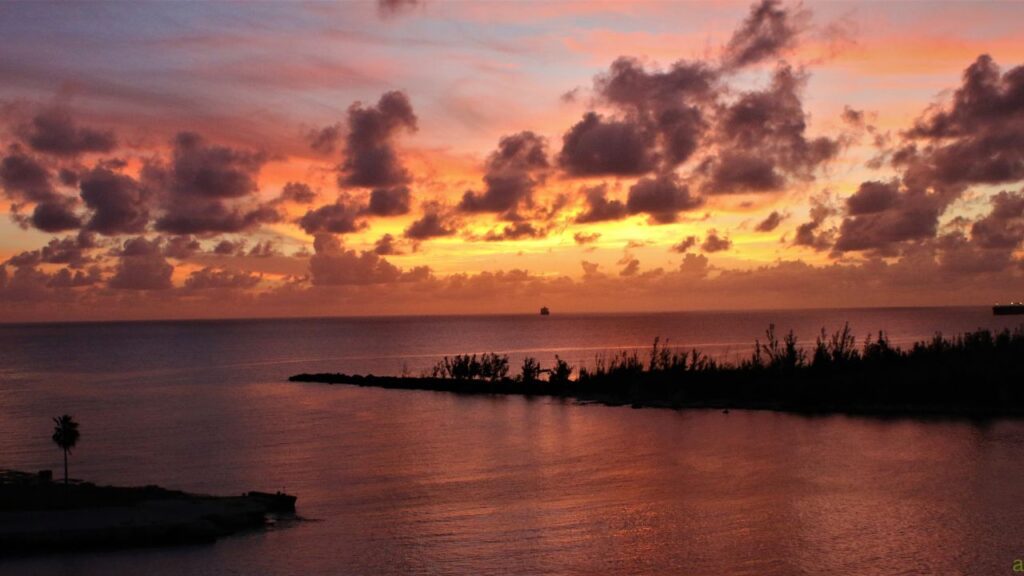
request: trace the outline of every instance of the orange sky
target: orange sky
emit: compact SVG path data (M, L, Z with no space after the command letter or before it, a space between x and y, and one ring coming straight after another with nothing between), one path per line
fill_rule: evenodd
M1024 17L1024 6L1005 3L741 3L426 2L395 3L207 5L27 4L0 6L0 144L0 321L277 315L532 312L544 304L577 311L884 305L984 304L1023 297L1024 68L1024 44L1013 24Z

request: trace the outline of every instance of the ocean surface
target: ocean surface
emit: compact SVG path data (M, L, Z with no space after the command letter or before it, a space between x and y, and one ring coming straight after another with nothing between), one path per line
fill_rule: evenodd
M0 575L427 574L1010 574L1014 559L1024 557L1024 422L816 417L756 411L666 410L586 405L546 398L460 396L444 393L288 383L288 375L308 371L417 375L444 355L492 351L538 358L548 366L556 354L580 366L602 351L648 347L655 336L728 359L747 355L770 322L810 343L823 326L833 331L848 320L859 338L883 328L897 344L984 327L1020 326L1022 317L993 317L988 308L943 308L584 315L375 318L19 325L0 325L0 468L61 470L61 453L51 442L52 416L70 412L81 424L82 439L71 457L71 475L100 483L147 484L217 494L283 489L298 496L299 521L201 546L0 559Z

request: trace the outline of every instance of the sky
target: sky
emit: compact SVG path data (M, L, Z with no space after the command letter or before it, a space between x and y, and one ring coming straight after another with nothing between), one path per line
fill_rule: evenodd
M527 313L548 305L554 313L821 307L982 305L1024 299L1024 74L1023 3L1004 2L583 2L383 0L377 2L115 3L7 2L0 11L0 322L343 315Z

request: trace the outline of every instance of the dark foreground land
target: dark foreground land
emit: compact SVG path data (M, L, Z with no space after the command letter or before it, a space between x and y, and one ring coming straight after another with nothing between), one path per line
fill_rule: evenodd
M719 363L696 350L678 351L655 343L648 355L634 351L596 357L592 366L577 369L556 356L552 367L543 370L534 358L525 359L520 376L509 377L508 357L495 354L446 357L428 374L417 377L362 376L335 373L294 375L290 381L444 391L468 394L512 394L553 396L612 405L630 405L634 407L771 409L793 411L977 417L1024 416L1024 328L996 333L983 329L947 339L940 335L906 349L891 346L883 332L858 346L848 326L830 335L823 330L811 351L801 348L792 332L779 339L773 326L766 331L766 342L757 341L751 358L735 364Z
M36 475L13 471L0 471L0 553L51 553L74 550L207 543L240 531L264 528L277 515L294 515L294 498L284 495L253 492L232 498L190 494L154 486L138 487L99 486L85 482L66 485Z

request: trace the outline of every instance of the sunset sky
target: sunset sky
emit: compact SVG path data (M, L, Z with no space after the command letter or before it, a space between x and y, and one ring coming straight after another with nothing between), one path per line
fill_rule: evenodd
M0 321L320 315L532 313L545 304L557 312L983 304L1024 298L1024 3L884 2L491 2L390 0L377 3L4 3L0 12Z

